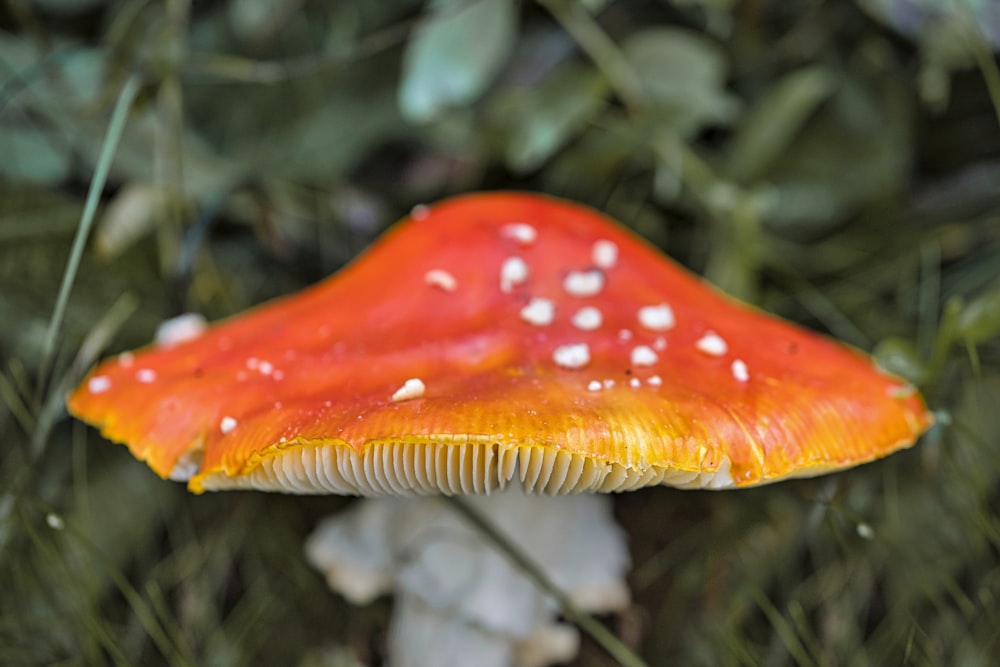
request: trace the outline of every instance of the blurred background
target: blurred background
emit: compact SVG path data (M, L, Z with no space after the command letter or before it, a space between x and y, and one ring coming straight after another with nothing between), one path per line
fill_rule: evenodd
M0 7L0 664L379 665L391 601L357 609L330 592L302 556L302 541L319 519L352 500L237 493L191 496L64 414L64 394L98 358L148 342L161 320L192 310L216 319L315 282L342 266L415 205L475 189L519 188L562 196L603 209L727 292L868 351L921 388L940 423L912 450L840 475L729 494L652 489L616 497L616 513L630 536L634 603L627 613L603 620L652 665L993 665L1000 655L1000 70L1000 6L988 0L382 0L6 0ZM577 665L613 665L600 648L585 642Z

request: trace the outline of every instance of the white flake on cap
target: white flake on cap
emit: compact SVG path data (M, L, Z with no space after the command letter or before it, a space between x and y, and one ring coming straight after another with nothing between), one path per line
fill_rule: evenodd
M553 359L558 366L571 369L577 369L586 366L590 361L590 355L589 346L583 342L578 344L570 344L558 347L553 354Z
M391 398L392 402L397 402L416 398L423 397L426 387L422 380L416 378L412 378L405 381L402 387L401 387L394 392Z
M599 380L593 380L588 383L588 390L592 392L596 392L601 390L603 385Z
M586 331L596 330L601 326L603 319L601 311L595 307L591 306L586 306L577 311L572 318L572 324L577 328Z
M659 335L654 341L652 346L655 350L660 351L664 351L667 347L667 342L665 338Z
M632 331L628 329L621 329L618 333L618 339L624 342L632 339L633 335Z
M521 309L520 314L521 319L531 324L538 326L545 326L551 324L554 319L555 313L555 308L554 304L551 300L539 297L533 297L528 304Z
M91 394L99 394L108 391L111 387L111 380L106 376L93 376L88 381L88 389Z
M458 285L457 281L453 275L446 271L441 269L433 269L426 272L424 276L424 281L427 285L438 287L447 292L455 291Z
M615 386L615 382L614 380L609 378L610 379L604 379L603 382L603 387L606 389L611 389Z
M259 372L264 375L270 375L273 371L273 364L267 361L261 361L258 366Z
M523 283L527 280L529 273L528 266L522 258L515 256L505 259L501 267L500 280L500 285L501 291L507 293L511 292L514 286Z
M228 416L224 416L220 422L220 429L223 434L227 434L231 432L236 428L237 424L237 420L235 418Z
M136 379L141 383L154 383L157 377L156 372L151 369L145 368L141 368L136 373Z
M670 306L665 303L654 305L641 307L638 313L639 322L644 328L656 331L664 331L672 329L676 323L674 314Z
M118 355L118 361L119 365L126 368L131 367L134 362L134 356L132 352L126 351Z
M662 385L662 380L660 376L654 375L647 378L647 383L651 386L658 387Z
M537 238L537 231L532 225L525 223L511 223L504 225L501 229L501 233L505 238L509 238L514 240L518 243L525 246L534 243Z
M745 383L749 380L748 368L746 364L743 360L737 359L731 363L731 371L733 376L737 381Z
M199 337L207 328L207 322L202 315L195 313L186 313L164 321L158 326L155 336L155 343L157 347L170 347Z
M728 350L728 346L725 340L715 333L710 331L701 337L696 343L697 349L711 356L723 356Z
M599 240L593 245L592 252L592 260L597 267L604 269L612 268L617 263L618 255L618 247L613 241L607 240Z
M563 282L564 290L570 295L576 297L584 297L593 296L601 292L604 286L605 280L603 272L595 269L583 271L571 271L565 278Z
M629 383L630 387L634 388L638 388L641 386L641 382L639 378L633 377L629 380Z
M655 364L658 360L658 356L654 350L650 347L645 345L639 345L632 349L630 357L632 366L649 366Z

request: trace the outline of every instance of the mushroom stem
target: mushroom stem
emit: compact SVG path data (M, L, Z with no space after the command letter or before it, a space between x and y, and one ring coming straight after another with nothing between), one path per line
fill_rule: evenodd
M376 498L359 501L346 511L321 523L305 545L308 560L326 575L329 585L354 603L365 603L384 593L394 592L395 602L388 638L389 663L395 667L419 666L542 667L571 660L578 650L578 630L558 619L560 611L626 667L641 667L645 664L588 613L611 613L627 606L629 595L624 579L629 560L622 530L614 523L609 497L596 495L544 496L528 494L516 483L504 491L446 504L438 498Z
M565 594L529 556L515 544L509 540L480 512L465 501L462 497L451 496L446 499L451 507L486 537L525 575L541 590L551 596L557 603L564 616L577 625L623 667L648 667L647 663L607 628Z

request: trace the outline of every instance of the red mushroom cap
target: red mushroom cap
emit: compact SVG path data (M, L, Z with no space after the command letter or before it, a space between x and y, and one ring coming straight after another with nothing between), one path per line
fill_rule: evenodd
M869 357L723 296L606 217L586 208L535 194L496 193L465 196L418 209L351 265L322 283L213 326L193 340L119 356L100 364L69 398L69 411L128 447L162 476L189 480L190 490L244 487L295 492L377 494L490 492L518 476L527 489L542 492L617 491L655 484L717 488L749 486L791 477L816 475L870 461L910 445L933 421L914 388L876 368Z

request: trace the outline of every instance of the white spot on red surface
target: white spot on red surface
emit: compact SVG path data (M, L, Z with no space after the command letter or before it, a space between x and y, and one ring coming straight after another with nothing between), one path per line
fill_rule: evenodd
M731 365L731 371L733 376L737 381L745 383L749 380L749 375L748 368L745 362L739 359L735 359Z
M270 375L274 371L273 366L270 362L266 361L260 361L258 368L259 372L264 375Z
M658 387L662 386L662 381L661 377L657 375L654 375L647 378L647 383L651 386Z
M612 389L615 385L615 381L612 379L604 379L603 382L603 387L606 389Z
M118 361L119 365L125 368L131 367L134 362L134 356L132 352L125 351L118 355Z
M411 210L410 215L414 220L419 221L426 219L429 216L430 210L428 206L423 204L416 204Z
M628 329L621 329L618 333L618 339L624 342L632 339L633 335L632 331Z
M713 332L708 332L696 342L696 348L700 351L711 356L721 356L726 354L728 350L728 346L725 340L717 334Z
M554 319L555 313L555 308L554 304L551 300L539 297L531 298L529 303L521 309L520 314L521 319L531 324L538 326L545 326L551 324Z
M629 383L630 387L635 388L640 388L641 384L641 382L638 378L634 377L629 380Z
M593 380L588 383L588 390L592 392L596 392L601 390L603 385L599 380Z
M590 361L590 353L589 346L583 342L576 344L570 344L558 347L553 354L553 359L558 366L571 369L577 369L586 366Z
M425 394L426 387L423 381L418 378L412 378L405 381L403 385L393 393L391 400L394 402L409 400L421 397Z
M111 387L111 380L106 376L93 376L88 381L88 389L91 394L99 394L108 391Z
M603 317L601 311L595 307L591 306L586 306L577 311L572 318L572 323L576 328L586 331L590 331L598 329L601 325L603 321Z
M237 420L230 416L224 416L220 422L220 430L223 434L227 434L231 432L236 428L237 424Z
M426 272L424 276L425 283L431 286L437 287L447 292L451 292L456 290L458 286L457 279L450 273L441 269L433 269Z
M565 276L563 283L563 287L567 294L576 297L584 297L593 296L599 294L603 288L605 283L605 278L602 271L594 269L582 271L572 271Z
M157 377L156 373L153 369L143 368L136 371L136 376L135 376L138 382L143 383L152 383L156 381Z
M511 223L501 227L501 233L505 238L509 238L522 245L529 245L535 242L537 238L537 231L532 225L525 223Z
M632 349L630 356L632 366L650 366L654 364L658 361L658 355L651 347L644 345L639 345Z
M525 283L529 275L529 270L527 265L523 259L519 257L514 256L506 259L501 266L500 279L500 285L501 291L507 293L511 292L514 286Z
M186 313L162 322L157 329L155 336L155 344L159 347L170 347L199 337L207 328L207 322L202 315L195 313Z
M618 247L613 241L607 240L599 240L593 245L592 252L592 259L594 264L598 267L604 269L610 269L617 263L618 255Z
M667 347L667 342L665 338L659 335L654 341L652 345L653 349L657 351L664 351Z
M638 313L638 318L640 325L647 329L655 331L664 331L672 329L676 323L674 314L672 308L665 303L641 307Z

